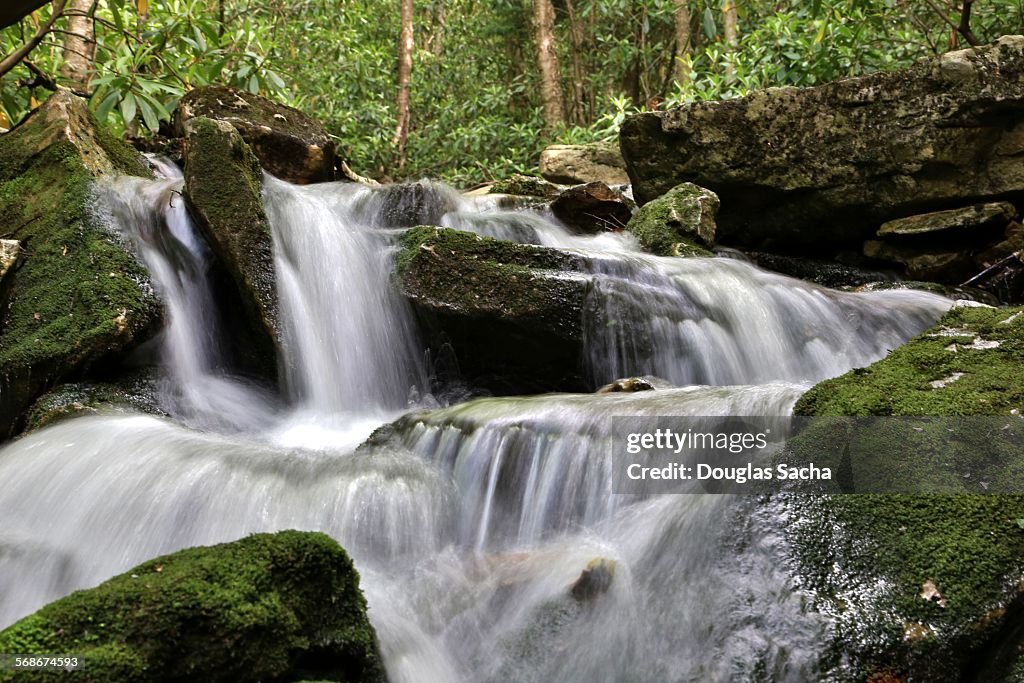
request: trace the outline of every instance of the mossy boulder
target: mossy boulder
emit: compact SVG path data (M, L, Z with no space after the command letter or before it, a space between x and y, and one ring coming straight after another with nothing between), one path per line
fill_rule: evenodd
M234 285L245 312L246 335L265 367L274 368L279 337L279 316L274 264L272 231L262 203L262 172L259 161L231 123L201 117L188 120L186 127L184 195L198 226Z
M886 358L872 365L820 383L800 398L795 407L796 415L830 416L847 415L1009 415L1013 410L1024 411L1024 309L1003 309L973 306L958 306L947 313L935 326L894 351ZM938 389L931 384L954 375L960 378Z
M11 434L34 399L56 382L83 374L87 369L115 363L124 353L157 333L162 320L162 307L145 270L128 241L108 224L96 202L93 183L122 174L149 176L149 170L136 152L99 127L83 101L63 89L53 95L18 127L0 137L0 222L9 238L19 241L22 261L7 288L8 301L0 315L0 439Z
M642 205L683 182L694 182L717 193L723 205L718 218L719 242L817 253L840 246L856 248L888 219L986 201L1024 197L1024 148L1020 144L1024 90L1024 36L1005 36L992 46L951 52L902 70L877 73L810 88L772 88L731 100L687 104L665 111L628 116L621 127L620 142L637 201Z
M365 683L386 681L374 630L369 623L357 573L344 549L322 533L286 531L273 534L257 534L232 543L188 549L146 562L98 586L58 600L0 632L0 651L10 653L66 653L81 656L85 666L70 676L77 681L103 683L194 681L235 683L313 679ZM54 681L68 677L67 673L37 673L27 676L0 670L0 682L25 680Z
M556 198L565 188L538 177L519 174L514 174L508 178L500 180L492 184L488 190L489 194L503 194L526 197L537 197L551 199Z
M716 230L715 219L720 206L719 198L712 192L691 183L683 183L673 188L663 195L641 207L628 222L626 230L635 235L645 250L660 256L709 256L714 255L706 248L714 246Z
M33 404L26 417L24 432L34 431L73 417L115 412L140 412L162 416L168 415L161 407L158 398L159 380L153 373L139 372L116 380L97 382L75 382L61 385L45 393Z
M477 385L502 393L530 393L553 390L579 390L585 388L580 365L583 341L582 318L589 285L580 256L552 249L501 241L451 229L420 226L404 233L396 265L400 286L414 306L429 335L438 358L454 353L458 373Z
M191 91L181 99L176 115L176 125L180 137L187 135L189 121L202 117L230 123L252 149L264 168L274 176L293 183L303 184L334 180L335 148L334 142L320 123L298 110L245 91L225 86L205 86Z
M1019 432L1024 399L1024 309L956 306L932 328L871 366L819 384L797 402L796 414L833 418L813 421L788 446L790 453L824 464L835 442L828 430L867 429L858 436L863 444L903 429L906 448L882 448L853 456L850 476L871 483L870 490L941 491L946 494L902 493L850 495L784 494L767 503L782 511L799 581L814 597L818 609L834 617L833 642L821 665L836 680L861 681L888 674L894 680L1006 680L1024 642L1024 528L1024 495L967 494L963 491L1017 490L1022 469ZM942 421L888 419L866 425L838 416L935 416ZM969 441L975 462L948 456ZM986 677L974 678L979 665L989 666ZM1003 416L982 424L977 416Z

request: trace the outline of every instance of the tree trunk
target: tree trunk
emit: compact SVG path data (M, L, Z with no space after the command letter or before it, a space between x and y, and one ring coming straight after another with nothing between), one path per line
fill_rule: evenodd
M675 38L676 46L673 73L674 80L680 84L684 84L690 79L690 67L689 58L691 54L691 36L690 32L691 18L689 7L689 0L675 0Z
M730 50L734 50L738 42L738 18L736 6L736 0L723 0L722 11L725 43L729 46ZM735 70L731 62L727 62L726 73L733 76Z
M70 0L67 5L68 31L64 38L62 55L63 59L60 75L68 82L68 86L77 94L87 97L90 93L89 86L95 67L95 58L96 46L93 14L96 4L95 0Z
M578 125L588 125L589 121L586 104L587 100L585 87L586 79L586 72L583 62L585 51L585 43L584 28L578 17L573 0L565 0L570 30L572 85L571 120Z
M399 55L398 88L396 106L397 114L397 127L393 142L397 149L399 170L405 167L406 160L406 145L408 137L410 122L410 91L414 44L413 22L414 12L414 0L401 0L401 27L399 45Z
M538 63L541 79L541 97L545 127L549 132L565 121L564 107L554 29L554 10L551 0L533 0L533 27Z

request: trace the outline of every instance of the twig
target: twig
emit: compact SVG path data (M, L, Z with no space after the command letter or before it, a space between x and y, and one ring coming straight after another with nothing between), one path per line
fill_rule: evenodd
M987 268L960 285L961 286L968 286L982 278L988 274L1010 263L1014 260L1020 260L1024 252L1018 251L1005 257Z
M50 31L57 20L63 16L66 0L55 0L52 13L48 20L38 28L34 36L20 48L0 61L0 76L4 75L13 69L39 45Z

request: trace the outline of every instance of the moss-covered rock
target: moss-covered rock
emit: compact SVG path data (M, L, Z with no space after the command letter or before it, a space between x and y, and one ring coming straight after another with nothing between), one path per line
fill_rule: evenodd
M713 192L689 183L684 183L673 188L663 195L641 207L632 217L625 229L635 235L645 250L660 256L709 256L714 255L704 247L714 247L716 228L715 218L720 206L718 198Z
M878 449L853 455L851 477L870 477L872 490L943 491L949 495L902 494L842 495L784 494L768 504L781 506L801 585L815 596L817 608L835 617L834 641L822 665L837 680L863 681L886 672L899 680L1006 680L1022 642L1024 555L1024 496L955 493L970 490L1017 490L1024 465L1020 458L1019 428L1005 420L1019 421L1024 402L1024 310L957 306L929 330L871 366L819 384L798 401L796 413L809 416L1004 416L987 436L975 422L963 426L969 431L956 435L948 430L964 423L953 419L909 425L895 419L872 424L859 437L863 445L876 438ZM841 420L814 422L789 445L790 453L823 463L837 438L828 431L864 424ZM896 452L880 445L899 429L907 433ZM957 449L964 442L975 461L962 460ZM990 666L988 677L974 678L980 664Z
M158 331L163 311L145 269L137 259L130 244L103 220L95 204L93 184L96 180L121 174L150 175L139 154L99 128L83 101L62 89L14 130L0 136L0 225L24 249L24 259L10 288L8 304L3 308L0 338L0 437L10 435L33 400L56 381L82 373L86 368L111 362Z
M158 379L154 374L142 372L120 378L115 381L97 382L79 382L60 385L44 394L33 404L26 417L24 431L28 432L43 428L65 419L79 416L115 412L140 412L162 416L168 415L160 406L158 398Z
M646 203L682 182L693 182L717 192L723 204L718 220L720 242L815 253L840 245L854 248L873 234L880 224L893 218L996 198L1011 199L1024 195L1024 153L1020 145L1020 111L1024 104L1024 36L1005 36L992 46L952 52L906 69L841 80L814 88L772 88L731 100L687 104L667 111L644 113L626 118L619 138L638 204Z
M279 332L278 304L274 267L272 231L262 204L262 172L258 159L230 123L206 118L192 118L186 124L185 169L184 194L198 226L233 282L245 310L251 332L247 335L265 367L274 368Z
M519 174L514 174L508 178L500 180L492 184L488 190L489 194L503 194L526 197L536 197L552 199L558 196L565 188L538 177Z
M932 328L894 351L886 358L866 368L854 370L840 377L824 381L802 396L795 406L795 414L823 416L848 415L1009 415L1013 410L1024 411L1024 309L1003 309L964 306L952 309ZM957 375L959 379L936 389L932 383Z
M58 600L0 632L0 651L10 653L69 653L84 658L84 667L70 677L77 681L103 683L190 681L237 683L321 678L355 683L385 681L374 630L369 623L357 573L345 551L325 534L288 531L273 534L257 534L232 543L184 550L145 563L98 586ZM0 670L0 682L64 680L68 673L35 673L28 676Z
M230 123L252 149L264 168L277 177L287 181L302 184L334 180L335 150L334 142L320 123L298 110L245 91L224 86L205 86L191 91L181 99L176 115L176 126L181 137L187 135L189 120L202 117Z
M439 355L444 348L454 352L461 375L477 384L502 393L528 393L554 389L571 390L584 388L580 365L583 339L582 312L589 287L581 257L552 249L512 243L445 228L418 227L404 233L396 266L402 291L412 301Z

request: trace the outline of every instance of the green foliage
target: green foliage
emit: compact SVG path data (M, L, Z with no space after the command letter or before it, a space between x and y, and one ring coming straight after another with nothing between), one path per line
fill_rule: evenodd
M557 42L568 121L545 136L539 100L539 80L530 22L530 4L516 0L417 0L415 8L415 48L412 81L412 120L405 168L397 168L394 144L399 14L397 0L172 0L151 4L144 20L139 10L146 0L99 0L97 12L98 52L92 106L102 120L135 136L157 130L170 116L184 91L201 84L222 83L281 99L323 120L355 170L380 178L438 176L462 186L533 171L542 147L553 142L577 143L613 139L624 116L635 111L709 99L736 97L764 87L813 85L849 76L908 65L916 59L966 45L948 25L960 21L956 9L942 17L929 4L898 0L748 0L738 4L738 45L723 41L722 0L690 0L690 50L676 46L676 0L560 0L555 2ZM984 42L1024 27L1024 4L1019 0L980 0L974 3L972 30ZM23 65L0 81L0 128L17 121L47 93L41 88L20 86L36 77ZM51 76L59 72L61 34L56 33L31 55L36 66ZM29 19L0 32L0 52L9 53L33 33L38 20ZM688 67L688 77L677 80L679 63Z

